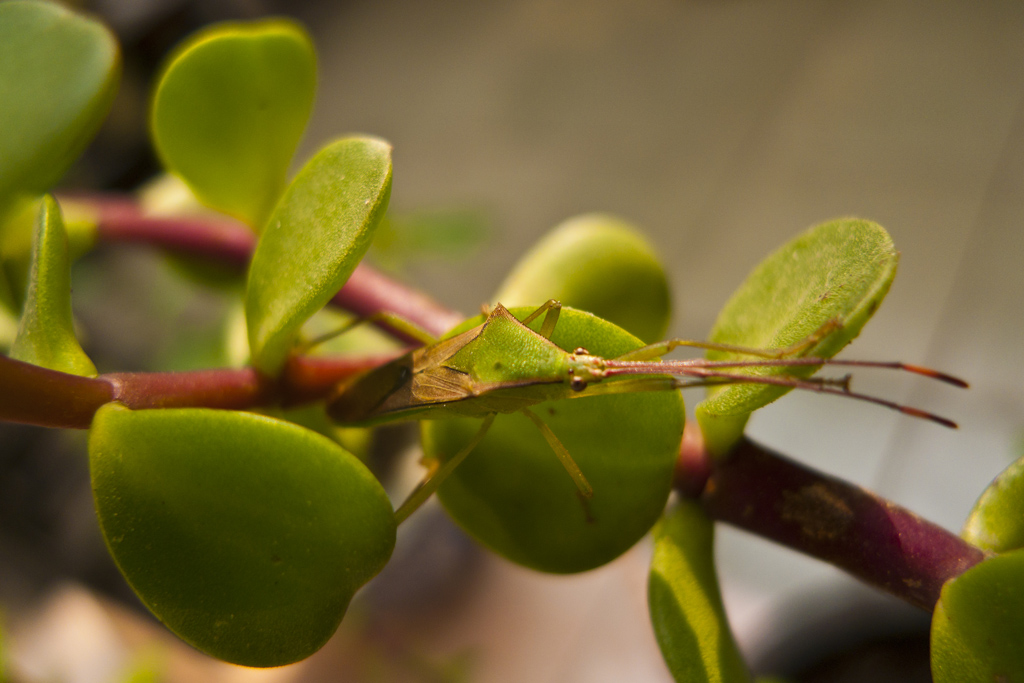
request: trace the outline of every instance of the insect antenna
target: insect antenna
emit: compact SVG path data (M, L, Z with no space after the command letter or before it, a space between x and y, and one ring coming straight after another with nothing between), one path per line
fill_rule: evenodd
M805 357L799 358L757 360L717 360L697 359L673 361L630 361L606 360L601 374L603 378L625 375L648 374L674 375L689 378L677 380L678 388L746 383L778 386L842 396L875 404L918 418L929 420L950 428L958 428L956 423L937 414L870 395L853 392L850 388L850 374L838 379L826 378L801 378L788 375L749 375L734 370L749 367L814 367L824 365L846 367L865 367L897 370L919 375L965 389L969 385L961 379L926 367L898 362L846 360Z

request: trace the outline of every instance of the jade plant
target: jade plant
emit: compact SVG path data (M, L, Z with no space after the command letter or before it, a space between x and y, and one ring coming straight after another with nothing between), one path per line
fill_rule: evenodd
M88 432L88 455L95 507L110 554L140 600L177 636L213 657L248 666L279 666L310 656L333 635L354 596L390 559L397 528L433 490L453 519L490 551L538 571L573 574L607 564L652 532L655 546L648 587L651 619L668 668L679 681L751 681L725 618L712 553L715 521L732 524L834 565L932 614L932 667L935 681L1024 680L1017 641L1024 628L1023 465L1013 465L982 496L959 537L860 488L783 457L743 436L749 414L795 388L864 398L948 425L944 418L851 392L847 378L821 379L814 373L856 337L886 295L897 269L897 252L885 229L866 220L836 219L811 228L776 250L739 286L705 341L657 344L670 325L667 275L654 250L632 226L608 215L590 214L566 221L523 258L487 304L488 316L468 319L362 263L378 226L386 222L392 174L391 145L374 137L344 137L328 143L289 178L294 154L314 103L316 50L302 27L285 19L212 26L190 38L169 56L152 91L149 132L167 179L132 197L51 194L52 188L95 134L111 103L119 78L119 46L102 24L55 4L17 0L0 4L0 343L0 420ZM221 363L202 370L100 373L78 340L71 305L71 264L95 245L144 244L171 255L184 275L236 296L238 315L227 316ZM367 426L399 419L419 421L426 473L406 505L393 505L378 477L352 452L351 435L329 419ZM708 349L690 365L657 360L677 344ZM708 389L687 425L680 389L695 385ZM956 383L951 377L909 366L900 367ZM637 374L612 377L631 362ZM548 372L569 362L564 378Z

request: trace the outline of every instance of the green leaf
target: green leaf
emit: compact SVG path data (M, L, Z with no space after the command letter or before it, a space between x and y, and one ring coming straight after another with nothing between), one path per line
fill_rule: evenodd
M1024 551L1015 551L988 559L949 582L944 586L932 619L931 640L932 674L936 683L1011 683L1024 681L1024 653L1019 642L1024 629Z
M23 198L12 207L0 241L0 252L3 269L7 277L13 302L19 302L11 309L19 311L26 294L36 230L43 201L41 197ZM97 216L84 205L71 200L61 203L62 220L67 243L68 260L72 264L95 245L97 233Z
M895 277L898 255L886 230L872 222L854 219L839 219L814 227L780 248L761 263L726 303L709 337L709 341L763 349L781 349L810 340L814 341L795 356L831 357L854 339L880 304ZM714 452L723 453L740 437L750 413L790 391L784 387L740 383L709 391L709 398L697 406L696 415L709 448ZM749 369L748 374L787 374L805 377L813 374L814 369L775 368ZM740 358L748 361L751 357L710 351L707 357L715 359Z
M246 297L246 315L252 362L260 370L272 374L283 364L297 330L341 288L367 250L375 227L385 212L390 194L392 169L390 144L374 138L346 138L328 145L309 161L287 189L260 239L251 262Z
M336 630L354 592L384 567L396 541L392 508L380 484L356 458L326 438L293 424L249 413L200 409L130 410L112 403L98 410L89 437L90 468L96 507L108 548L125 577L148 608L176 634L199 649L227 661L252 666L278 666L299 660L318 650Z
M749 682L751 678L732 635L721 599L713 554L713 524L694 501L682 500L654 527L654 552L648 586L650 613L656 636L664 658L676 681L719 683Z
M495 300L507 306L539 305L549 299L560 300L564 305L588 311L619 326L647 342L659 341L667 331L671 310L667 276L654 250L634 227L615 217L602 214L587 214L565 221L554 229L520 260L500 288Z
M598 396L542 403L532 408L562 442L593 487L593 496L583 504L574 484L536 426L523 414L498 415L486 437L439 488L438 497L445 508L465 530L496 552L517 563L543 571L562 573L585 571L610 561L632 547L656 522L666 504L679 451L683 421L682 397L678 391ZM551 340L565 350L583 346L597 354L613 357L642 346L642 342L620 328L585 312L563 307ZM446 419L421 423L425 456L442 461L458 452L480 427L479 419ZM482 323L479 317L455 328L450 335ZM534 310L522 307L511 312L520 319ZM540 318L530 326L539 330Z
M966 522L961 535L970 543L990 552L1004 552L1024 547L1024 457L1012 464L995 479L983 493L976 503Z
M0 352L8 351L16 336L18 324L18 308L15 304L15 299L4 270L0 267Z
M120 71L120 61L116 39L102 24L72 12L55 3L10 1L0 3L0 168L0 228L4 224L8 211L24 196L35 197L50 189L79 155L99 127L113 100Z
M11 348L10 357L54 370L84 376L96 376L96 369L75 338L71 304L70 263L68 252L68 241L59 207L53 198L48 195L42 201L34 235L30 275L27 294L17 334Z
M312 108L316 83L316 54L308 34L298 25L288 20L274 19L243 24L233 23L216 25L197 33L175 52L158 81L151 110L151 131L155 146L166 168L180 175L204 203L242 220L258 231L277 201L285 185L290 162L307 123Z

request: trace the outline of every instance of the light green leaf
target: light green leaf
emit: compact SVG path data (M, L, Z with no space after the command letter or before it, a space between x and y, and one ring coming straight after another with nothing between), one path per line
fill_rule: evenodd
M23 198L12 207L0 241L0 253L2 257L2 265L7 277L13 302L17 302L13 309L19 311L26 295L36 230L43 200L41 196L32 198ZM82 204L69 200L61 204L62 221L66 235L68 259L72 264L95 245L97 231L97 216Z
M19 317L17 312L18 308L15 304L15 299L10 287L6 273L0 267L0 352L7 352L16 337Z
M33 198L49 190L64 173L92 138L109 109L115 93L120 71L120 61L116 39L103 25L51 2L11 1L0 3L0 163L0 229L11 207L25 196Z
M1024 458L1021 458L1004 470L986 489L976 503L967 520L961 535L970 543L990 552L1004 552L1024 547Z
M261 236L251 262L246 297L246 316L252 361L259 370L272 374L284 363L297 330L341 288L367 250L375 227L386 211L391 185L391 145L375 138L346 138L328 145L309 161L287 189Z
M756 268L725 305L709 337L709 341L763 349L779 349L810 340L814 341L795 355L799 356L832 357L856 337L883 300L895 275L898 255L886 230L872 222L855 219L839 219L812 228L773 253ZM709 398L697 406L696 415L709 448L714 452L723 453L739 438L751 412L773 401L790 391L784 387L749 384L737 384L709 391ZM808 377L814 369L775 368L750 369L748 374L784 374ZM741 357L718 352L708 352L708 358L720 359Z
M202 201L260 230L284 188L290 162L307 123L312 108L316 83L316 53L308 35L299 25L281 18L242 24L234 23L214 25L196 34L175 52L158 81L151 110L151 130L154 144L166 168L180 175Z
M53 198L48 195L42 200L34 237L28 290L17 334L10 351L12 358L58 371L85 376L96 376L96 369L75 338L71 304L70 263L68 252L68 241L59 207Z
M1024 551L1012 551L986 560L945 584L933 616L931 634L931 654L932 674L936 683L1019 683L1024 681L1024 651L1021 647L1021 635L1024 631Z
M560 300L564 305L588 311L621 327L648 343L660 340L666 332L671 312L667 276L654 250L634 227L615 217L603 214L587 214L565 221L554 229L521 259L500 288L494 300L507 306L539 305L550 299Z
M633 546L653 526L665 508L680 447L684 408L679 391L601 396L546 402L532 408L564 445L594 489L592 499L582 502L575 485L534 423L521 414L498 415L486 437L441 486L437 494L444 507L463 528L494 551L519 564L544 571L562 573L584 571L607 563ZM551 340L563 349L587 348L592 352L611 358L642 346L642 341L608 322L584 312L563 307ZM421 423L425 456L442 462L459 451L479 429L479 419L444 419ZM479 317L455 328L450 335L482 323ZM534 310L530 307L510 311L520 319ZM530 325L539 330L540 318Z
M278 666L299 660L317 651L336 630L355 591L377 573L389 559L396 538L392 507L380 484L356 458L326 438L290 423L249 413L200 409L174 409L131 411L114 403L98 410L89 437L90 469L99 521L111 553L129 583L149 609L176 634L199 649L227 661L252 666Z
M648 586L650 613L656 636L664 658L676 681L683 683L748 683L751 679L731 632L721 599L713 554L713 524L694 501L682 500L654 528L654 552Z

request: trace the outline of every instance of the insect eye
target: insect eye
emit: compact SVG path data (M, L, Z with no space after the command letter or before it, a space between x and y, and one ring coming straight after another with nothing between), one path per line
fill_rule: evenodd
M586 348L582 347L578 347L572 352L576 355L590 355L588 350Z
M582 391L587 387L587 382L582 378L578 376L574 376L570 381L570 387L572 390L577 392Z

